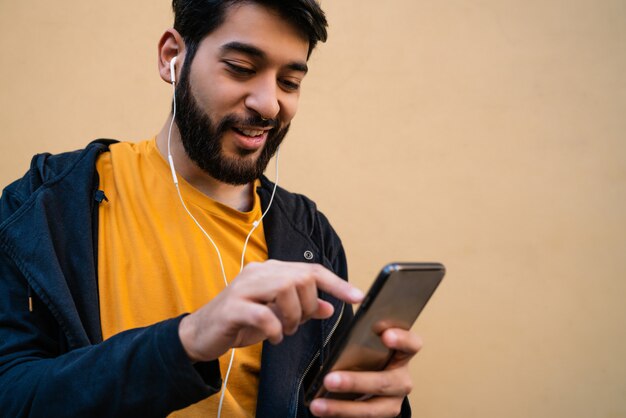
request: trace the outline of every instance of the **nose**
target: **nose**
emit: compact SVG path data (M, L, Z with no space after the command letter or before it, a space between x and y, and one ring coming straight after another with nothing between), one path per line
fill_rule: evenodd
M280 111L280 105L278 95L278 86L275 78L271 77L267 77L256 80L251 90L245 99L245 106L249 109L255 112L265 119L272 119L276 118Z

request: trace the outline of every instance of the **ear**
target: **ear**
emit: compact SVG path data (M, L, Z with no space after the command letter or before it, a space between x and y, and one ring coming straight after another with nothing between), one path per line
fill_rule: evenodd
M159 42L158 49L158 65L160 77L169 84L171 83L170 62L174 57L177 57L176 68L179 70L183 66L184 60L185 44L180 34L173 28L164 32ZM178 79L178 73L175 78Z

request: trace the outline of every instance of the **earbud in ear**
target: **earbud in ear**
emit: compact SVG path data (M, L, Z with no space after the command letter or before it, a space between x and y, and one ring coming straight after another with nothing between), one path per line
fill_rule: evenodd
M170 62L170 71L171 83L175 83L176 81L175 64L177 60L177 57L174 57Z

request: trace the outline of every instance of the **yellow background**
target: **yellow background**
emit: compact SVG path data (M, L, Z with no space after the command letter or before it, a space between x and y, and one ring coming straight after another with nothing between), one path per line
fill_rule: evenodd
M383 264L391 260L440 261L448 266L448 276L415 327L425 340L425 348L411 365L416 384L411 398L416 416L423 418L466 417L580 417L626 417L626 140L626 3L622 0L392 0L324 0L331 27L329 42L313 53L298 115L281 156L281 185L314 198L342 236L348 251L352 280L365 289ZM137 0L0 1L0 181L3 185L25 172L33 152L75 150L97 136L124 139L148 138L159 130L168 113L171 90L157 75L157 40L172 21L169 1Z

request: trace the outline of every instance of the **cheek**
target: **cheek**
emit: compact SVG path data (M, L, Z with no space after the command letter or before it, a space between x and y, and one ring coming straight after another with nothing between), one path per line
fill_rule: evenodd
M286 124L290 122L295 116L297 112L299 103L299 94L293 94L282 100L281 108L282 114L283 123Z
M242 94L236 86L226 80L220 80L206 76L202 77L195 77L193 73L190 80L191 91L197 103L204 112L215 117L220 118L232 112L237 106L241 99Z

